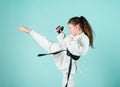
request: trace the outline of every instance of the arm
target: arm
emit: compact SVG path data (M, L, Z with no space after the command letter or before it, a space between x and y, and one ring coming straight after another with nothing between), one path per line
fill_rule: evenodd
M59 42L63 47L67 48L67 39L66 35L62 32L57 36L57 38Z

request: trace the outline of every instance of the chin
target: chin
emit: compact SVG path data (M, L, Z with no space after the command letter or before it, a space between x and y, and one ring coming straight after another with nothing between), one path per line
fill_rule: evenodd
M73 36L75 36L75 34L70 34Z

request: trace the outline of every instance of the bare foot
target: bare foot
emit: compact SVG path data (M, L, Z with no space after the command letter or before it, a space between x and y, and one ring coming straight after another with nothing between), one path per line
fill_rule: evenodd
M31 30L30 30L24 26L20 26L19 29L21 31L26 32L24 33L29 33L30 35Z

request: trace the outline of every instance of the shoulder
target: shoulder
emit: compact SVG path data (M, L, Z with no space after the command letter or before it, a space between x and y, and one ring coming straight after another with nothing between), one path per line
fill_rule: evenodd
M80 43L83 45L89 45L89 38L88 37L84 32L80 38Z
M83 34L81 37L82 40L86 40L89 41L89 40L88 36L84 33Z

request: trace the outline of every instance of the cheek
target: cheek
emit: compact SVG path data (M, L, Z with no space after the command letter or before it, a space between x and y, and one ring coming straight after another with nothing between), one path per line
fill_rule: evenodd
M73 31L74 30L70 29L70 32L73 33Z
M76 30L72 29L72 32L75 33L75 31Z
M75 32L74 29L71 29L70 31L74 36Z

